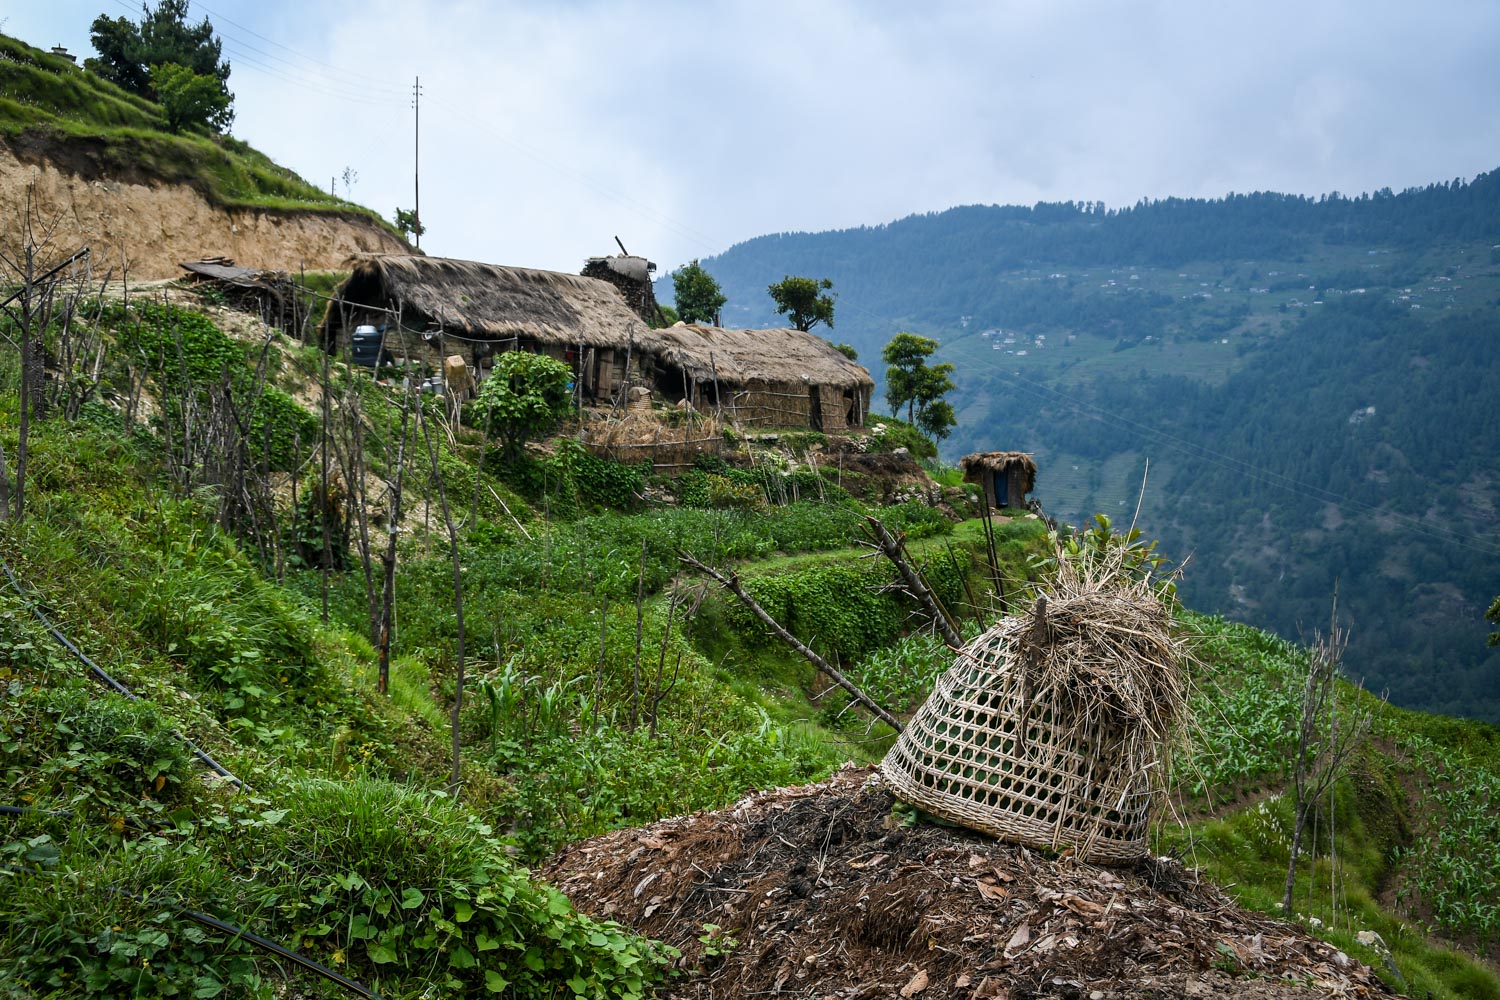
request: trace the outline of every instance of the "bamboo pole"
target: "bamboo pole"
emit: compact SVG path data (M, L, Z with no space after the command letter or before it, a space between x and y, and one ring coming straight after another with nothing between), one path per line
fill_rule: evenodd
M704 564L685 551L679 550L678 554L681 562L710 576L728 590L776 635L829 676L838 685L898 733L904 732L905 727L896 717L866 694L840 671L799 640L771 617L743 587L735 573L725 574Z

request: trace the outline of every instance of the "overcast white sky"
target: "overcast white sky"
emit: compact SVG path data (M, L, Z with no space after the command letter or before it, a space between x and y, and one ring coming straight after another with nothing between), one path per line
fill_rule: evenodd
M764 233L873 224L960 204L1087 200L1121 206L1145 197L1206 196L1253 190L1353 193L1472 176L1500 166L1500 6L1487 0L1317 0L1210 3L1047 0L925 3L842 0L663 0L653 3L524 0L194 1L192 20L208 15L225 41L237 111L233 132L308 179L326 185L347 166L359 173L350 195L386 215L413 204L413 77L421 77L421 206L428 253L576 272L586 256L613 251L613 236L668 268ZM137 16L140 4L117 0L2 0L0 30L43 48L59 43L89 55L88 25L97 14Z

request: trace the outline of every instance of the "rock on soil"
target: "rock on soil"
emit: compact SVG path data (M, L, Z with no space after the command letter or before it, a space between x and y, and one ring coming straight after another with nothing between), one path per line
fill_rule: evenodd
M1294 926L1236 907L1222 892L1173 860L1149 858L1131 868L1100 868L1066 857L1059 859L953 827L908 822L894 809L895 799L871 769L847 767L823 783L754 794L730 808L608 834L566 848L542 872L585 912L621 922L681 949L680 972L663 994L675 998L768 996L817 997L1098 998L1392 996L1372 970Z

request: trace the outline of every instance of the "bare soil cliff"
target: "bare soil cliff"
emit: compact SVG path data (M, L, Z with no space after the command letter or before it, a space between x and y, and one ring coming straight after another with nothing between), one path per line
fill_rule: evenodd
M34 201L34 219L53 227L50 246L59 253L90 245L94 270L127 268L130 278L146 280L181 276L180 262L223 255L248 268L330 270L339 268L348 256L357 252L409 253L412 249L395 235L356 213L306 212L218 207L190 185L162 183L147 176L106 175L82 150L63 158L0 138L0 218L8 220L8 231L25 215L29 190Z

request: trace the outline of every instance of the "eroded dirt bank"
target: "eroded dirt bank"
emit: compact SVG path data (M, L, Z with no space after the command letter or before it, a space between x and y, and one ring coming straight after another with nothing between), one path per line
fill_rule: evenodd
M9 245L16 244L20 220L24 217L28 187L33 186L37 217L55 227L51 244L55 256L85 245L91 246L95 273L111 267L118 275L123 260L132 278L144 280L181 276L180 262L210 256L229 256L242 265L260 268L326 270L338 268L350 254L358 252L409 253L410 249L398 237L357 216L218 208L189 185L156 183L144 176L127 177L91 175L86 156L68 162L13 146L9 140L0 139L0 237Z

